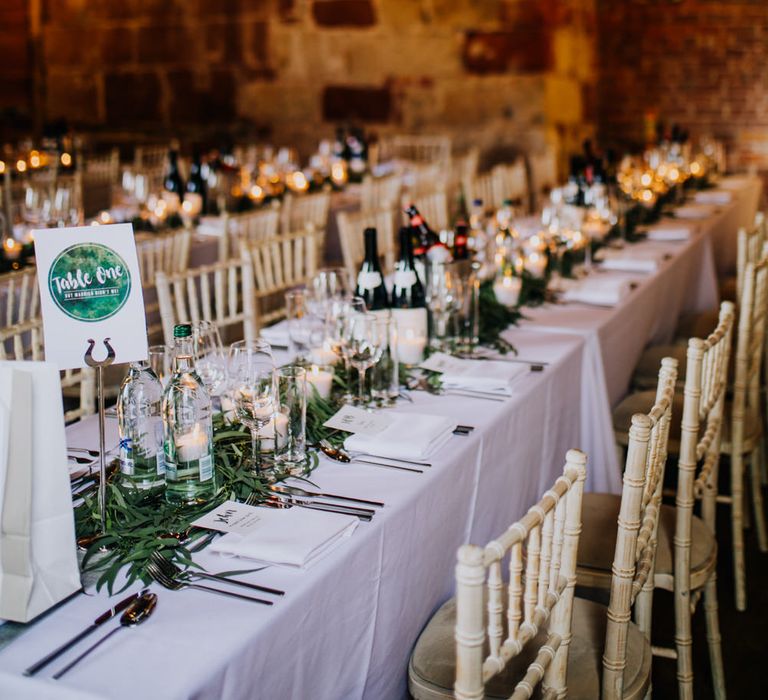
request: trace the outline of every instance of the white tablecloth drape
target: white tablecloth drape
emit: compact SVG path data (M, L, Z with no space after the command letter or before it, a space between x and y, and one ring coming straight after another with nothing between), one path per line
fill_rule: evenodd
M712 244L725 220L740 206L738 200L705 222L688 242L664 244L669 256L654 275L632 277L639 286L615 309L571 305L525 310L530 319L505 333L523 358L548 363L543 372L532 372L515 384L514 395L504 403L414 393L414 404L400 403L394 411L437 413L477 428L469 437L452 437L423 475L359 465L344 465L324 460L312 478L323 490L382 500L388 505L369 523L361 523L350 539L306 572L273 567L248 576L248 580L285 589L286 595L272 609L192 591L174 593L159 589L159 608L151 620L134 630L122 631L59 682L44 680L59 664L34 681L19 677L24 668L84 627L110 604L105 595L79 596L30 627L0 653L0 697L25 697L184 698L367 698L376 699L405 697L407 659L419 632L436 608L452 593L456 547L465 542L485 542L525 512L560 472L566 449L576 446L589 451L589 487L617 492L621 478L611 434L610 407L626 390L634 363L647 342L668 340L680 311L713 306L717 302ZM68 428L70 445L95 446L97 438L94 418ZM210 570L248 568L248 564L204 552L196 556ZM115 442L115 423L109 420L110 444Z

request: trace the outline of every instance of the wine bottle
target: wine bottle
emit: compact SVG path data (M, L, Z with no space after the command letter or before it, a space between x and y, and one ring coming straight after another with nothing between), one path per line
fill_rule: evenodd
M391 305L393 309L424 308L426 304L425 291L415 266L410 229L403 227L399 231L400 245L400 257L395 266L395 270Z
M162 385L147 361L130 363L129 371L120 388L117 401L117 408L119 443L119 464L122 477L126 482L139 489L145 490L163 486L165 481L165 466L163 446L163 425L161 415Z
M378 257L377 242L377 232L375 228L369 227L364 230L365 256L360 268L357 279L356 295L364 299L368 311L376 311L388 308L388 297Z
M419 212L415 204L411 203L405 210L409 218L409 223L413 233L413 254L418 258L432 262L444 262L450 260L450 253L440 240L439 236L429 226L423 217Z
M415 365L422 362L428 331L428 320L425 291L419 276L413 254L411 232L408 227L402 227L399 232L400 244L400 257L395 267L394 282L392 296L392 315L397 327L397 350L399 362L408 365Z
M465 220L459 219L456 224L453 240L453 260L465 260L469 258L468 242L469 236L469 227Z
M168 154L168 165L164 181L164 189L170 193L176 194L180 201L183 197L184 191L184 184L179 171L178 164L178 152L175 150L170 150Z
M198 205L194 208L201 214L207 213L207 185L203 177L201 159L199 153L195 153L191 163L190 174L186 187L186 191L188 195L192 195L191 199L196 200Z
M174 327L175 348L174 369L163 396L162 407L166 477L166 501L173 505L191 505L208 503L217 493L213 452L212 407L210 397L193 365L191 341L191 324L181 324Z

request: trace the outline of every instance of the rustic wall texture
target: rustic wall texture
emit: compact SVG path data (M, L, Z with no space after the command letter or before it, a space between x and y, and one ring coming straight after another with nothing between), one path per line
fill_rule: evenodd
M535 150L547 139L569 147L594 130L596 117L595 0L35 0L42 3L40 49L44 87L41 99L47 121L62 118L84 127L153 134L209 130L234 124L242 133L261 133L277 140L313 149L319 135L332 133L333 124L349 119L366 123L379 132L436 130L453 134L459 142L477 139L489 146L499 141ZM15 29L7 42L24 48L23 34ZM14 8L16 21L24 0L2 0ZM27 69L20 60L19 75Z
M580 139L599 128L603 141L642 144L644 116L651 110L668 123L676 120L696 133L708 132L728 140L736 167L754 163L768 171L768 0L366 0L1 0L0 11L0 114L41 115L44 121L64 119L73 125L103 132L105 138L195 137L227 129L246 137L261 136L309 150L340 121L355 120L379 132L437 131L451 133L460 144L476 140L487 148L504 143L535 151L547 140L567 151L578 150Z
M643 115L652 110L667 124L677 122L688 127L693 134L709 133L728 141L730 166L742 168L753 164L763 171L768 170L768 0L728 0L634 1L598 0L600 85L600 105L599 122L603 139L643 142Z

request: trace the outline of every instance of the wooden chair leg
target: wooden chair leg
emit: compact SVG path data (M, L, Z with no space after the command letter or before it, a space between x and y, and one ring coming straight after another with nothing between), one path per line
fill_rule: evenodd
M762 451L759 447L751 454L750 461L751 487L755 522L758 539L758 545L761 552L768 552L768 535L766 531L766 525L764 512L761 475L761 466L763 459Z
M714 571L706 584L704 590L704 606L706 625L706 632L714 691L716 700L724 700L726 696L719 624L718 605L716 583L716 575Z
M692 653L691 610L691 592L675 591L675 608L676 625L675 642L677 653L677 675L679 690L679 700L693 700L693 676Z
M735 602L737 610L742 611L746 610L746 598L743 517L744 494L743 487L744 478L743 469L743 455L734 452L731 456L731 491L732 501L731 506L732 526L733 561L735 585Z

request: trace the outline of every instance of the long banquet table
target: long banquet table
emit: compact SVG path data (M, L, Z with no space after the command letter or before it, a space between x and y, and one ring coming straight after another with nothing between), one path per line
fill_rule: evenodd
M543 371L528 373L515 383L513 396L503 403L413 393L414 403L399 404L395 411L439 413L477 428L469 437L453 437L435 456L423 475L359 465L343 465L324 459L310 478L324 490L383 500L387 506L369 523L361 523L350 539L306 571L271 567L246 579L287 591L271 609L192 591L173 593L160 589L158 610L147 624L116 636L58 683L44 678L21 679L21 670L85 626L107 607L105 595L79 595L24 631L0 653L0 697L207 698L396 698L405 696L407 659L419 632L434 610L451 595L456 548L462 543L487 541L521 514L559 474L566 449L579 445L588 452L588 489L618 491L620 472L611 435L610 408L626 391L634 362L647 342L668 340L681 311L715 306L717 298L713 243L725 240L735 247L735 231L723 229L737 219L737 209L747 206L740 190L736 200L696 226L697 232L687 242L638 244L663 247L668 256L653 275L631 275L639 286L616 307L604 309L579 305L550 305L526 312L527 320L505 333L522 358L547 363ZM93 416L67 429L71 445L94 446L98 440ZM247 568L247 562L234 562L202 551L197 560L211 570ZM115 443L115 424L110 420L111 444Z

